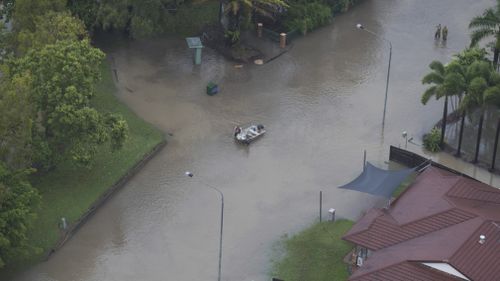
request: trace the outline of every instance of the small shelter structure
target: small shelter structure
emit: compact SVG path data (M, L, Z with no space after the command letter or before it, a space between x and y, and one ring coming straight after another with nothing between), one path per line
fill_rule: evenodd
M200 65L201 64L202 48L204 47L201 41L200 37L187 37L186 40L187 43L189 48L195 50L194 62L196 65Z

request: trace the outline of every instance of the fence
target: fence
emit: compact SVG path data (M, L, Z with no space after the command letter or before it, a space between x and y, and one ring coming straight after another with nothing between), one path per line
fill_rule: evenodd
M430 162L431 165L436 167L458 175L471 179L475 179L467 175L450 168L441 164L435 162L422 156L412 152L394 146L390 146L390 151L389 160L404 165L408 167L415 167L420 166L426 162Z

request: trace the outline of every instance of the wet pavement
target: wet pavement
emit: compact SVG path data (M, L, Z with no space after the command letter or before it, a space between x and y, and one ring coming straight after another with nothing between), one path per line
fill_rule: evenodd
M377 197L335 188L355 178L362 169L363 149L367 150L368 161L385 168L390 145L406 145L400 133L405 130L419 143L421 135L429 130L442 114L442 101L432 101L425 107L420 104L420 97L425 88L420 82L432 59L446 61L469 43L467 24L471 18L494 4L493 0L388 0L384 1L366 1L335 20L333 24L294 41L294 47L278 59L261 66L251 64L238 69L209 49L204 49L202 66L193 66L191 53L182 39L167 39L143 42L122 42L118 44L102 41L117 70L119 97L139 115L168 134L168 145L112 199L91 218L69 242L47 262L42 263L20 275L16 280L68 281L73 280L166 281L216 280L219 231L219 195L205 185L217 186L225 195L225 209L222 281L268 281L273 245L285 233L291 234L306 227L318 219L318 195L323 190L324 214L330 207L337 208L337 217L357 219L363 211L383 202ZM249 146L237 145L231 137L234 125L254 121L265 124L268 134ZM393 42L392 68L385 129L381 125L389 47L382 41L354 27L359 22ZM446 154L432 156L437 161L449 163L456 169L484 174ZM439 23L449 26L449 39L446 45L433 40L434 27ZM205 86L210 80L219 83L222 92L214 96L205 95ZM421 152L421 146L409 143L409 150ZM186 169L195 172L194 179L183 176ZM492 175L487 181L499 186L500 180Z

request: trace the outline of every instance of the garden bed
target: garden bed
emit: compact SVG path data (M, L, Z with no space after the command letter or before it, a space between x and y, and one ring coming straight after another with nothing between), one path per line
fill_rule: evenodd
M263 55L261 51L248 45L243 42L233 45L228 45L225 37L223 28L219 25L206 25L203 30L201 37L203 44L215 50L226 58L233 61L240 63L246 63L254 61L256 59L261 59Z

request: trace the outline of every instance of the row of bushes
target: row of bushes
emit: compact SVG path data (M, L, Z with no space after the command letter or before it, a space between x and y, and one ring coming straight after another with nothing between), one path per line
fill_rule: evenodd
M308 31L313 30L330 22L334 15L347 11L351 6L360 0L294 0L290 2L290 6L286 14L283 24L288 30L299 30L302 34L306 34Z

